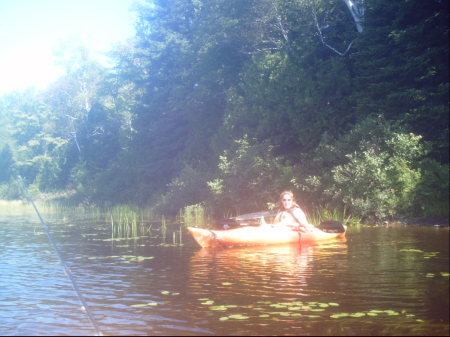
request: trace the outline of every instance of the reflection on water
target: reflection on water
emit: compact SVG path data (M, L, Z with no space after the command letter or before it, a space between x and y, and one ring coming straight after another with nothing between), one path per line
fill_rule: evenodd
M300 295L308 284L308 276L312 274L315 266L314 260L319 260L324 268L326 263L335 264L338 257L346 254L347 246L344 242L327 244L318 246L308 245L299 246L295 245L264 247L257 247L237 248L218 250L200 249L190 260L191 272L189 286L193 289L197 288L199 295L210 293L208 286L212 285L216 289L236 295L243 294L248 295L250 291L252 296L269 296L273 291L282 290L284 295L289 294ZM228 286L219 286L224 284Z
M335 309L338 305L332 288L318 290L313 277L318 273L332 285L335 281L337 264L342 269L347 269L347 246L344 239L338 242L316 245L298 245L274 247L253 247L218 250L201 249L191 257L191 271L188 286L189 291L197 296L200 303L208 311L205 316L217 319L216 330L221 334L228 334L234 330L236 335L253 334L259 335L276 334L296 335L308 333L304 325L310 326L319 320L323 311ZM327 294L324 298L319 294Z
M143 237L131 240L112 241L109 225L83 218L69 217L62 219L46 215L46 219L54 238L73 274L100 328L104 335L448 335L449 262L448 229L413 227L395 229L379 228L350 229L345 241L306 246L261 247L214 250L200 249L187 236L183 247L166 244L151 237ZM0 215L0 333L6 335L90 335L94 332L68 280L36 218L32 216L12 216Z

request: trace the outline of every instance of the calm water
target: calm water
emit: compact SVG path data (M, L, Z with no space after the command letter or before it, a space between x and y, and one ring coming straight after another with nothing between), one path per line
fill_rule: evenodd
M110 225L84 219L62 219L44 214L53 236L103 334L108 335L449 335L449 232L447 228L415 227L350 229L346 241L314 246L210 250L198 249L186 234L182 245L161 244L160 240L141 238L137 240L111 241ZM94 331L54 251L34 214L24 215L0 215L0 335L95 335Z

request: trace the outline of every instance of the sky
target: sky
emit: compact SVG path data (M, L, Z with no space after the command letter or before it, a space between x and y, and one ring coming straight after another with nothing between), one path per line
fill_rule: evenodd
M16 90L22 90L30 86L42 89L55 80L62 74L62 69L55 64L56 59L55 52L64 43L68 41L77 41L87 47L95 55L101 55L112 49L117 43L121 43L134 36L134 25L136 14L131 8L135 0L0 0L0 95Z

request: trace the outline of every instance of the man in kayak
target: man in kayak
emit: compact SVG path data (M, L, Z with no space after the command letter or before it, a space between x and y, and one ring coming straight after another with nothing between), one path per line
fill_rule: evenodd
M294 195L291 191L283 191L280 195L280 199L281 207L278 212L273 223L287 226L295 230L300 230L298 231L305 232L310 231L316 227L308 223L307 219L305 214L296 201Z

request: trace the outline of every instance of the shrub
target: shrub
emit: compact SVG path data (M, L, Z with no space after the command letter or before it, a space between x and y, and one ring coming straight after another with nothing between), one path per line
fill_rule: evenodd
M432 159L426 159L421 164L421 179L416 188L414 198L415 210L414 214L422 216L442 216L449 217L449 165L443 165Z
M395 123L387 121L379 117L370 117L355 126L351 132L334 143L324 144L320 155L323 156L327 153L334 155L334 162L329 174L324 173L322 181L324 193L336 202L342 202L350 212L363 217L375 217L379 219L399 214L411 214L414 209L414 196L419 184L422 180L420 163L427 151L427 147L419 136L405 131Z
M235 141L234 147L224 152L220 159L218 167L219 173L217 178L208 182L209 187L212 195L213 206L217 209L221 209L222 213L230 214L239 214L263 209L267 209L269 203L277 199L279 190L290 187L290 181L292 178L292 167L283 163L281 158L273 156L273 147L264 143L251 142L247 137Z

